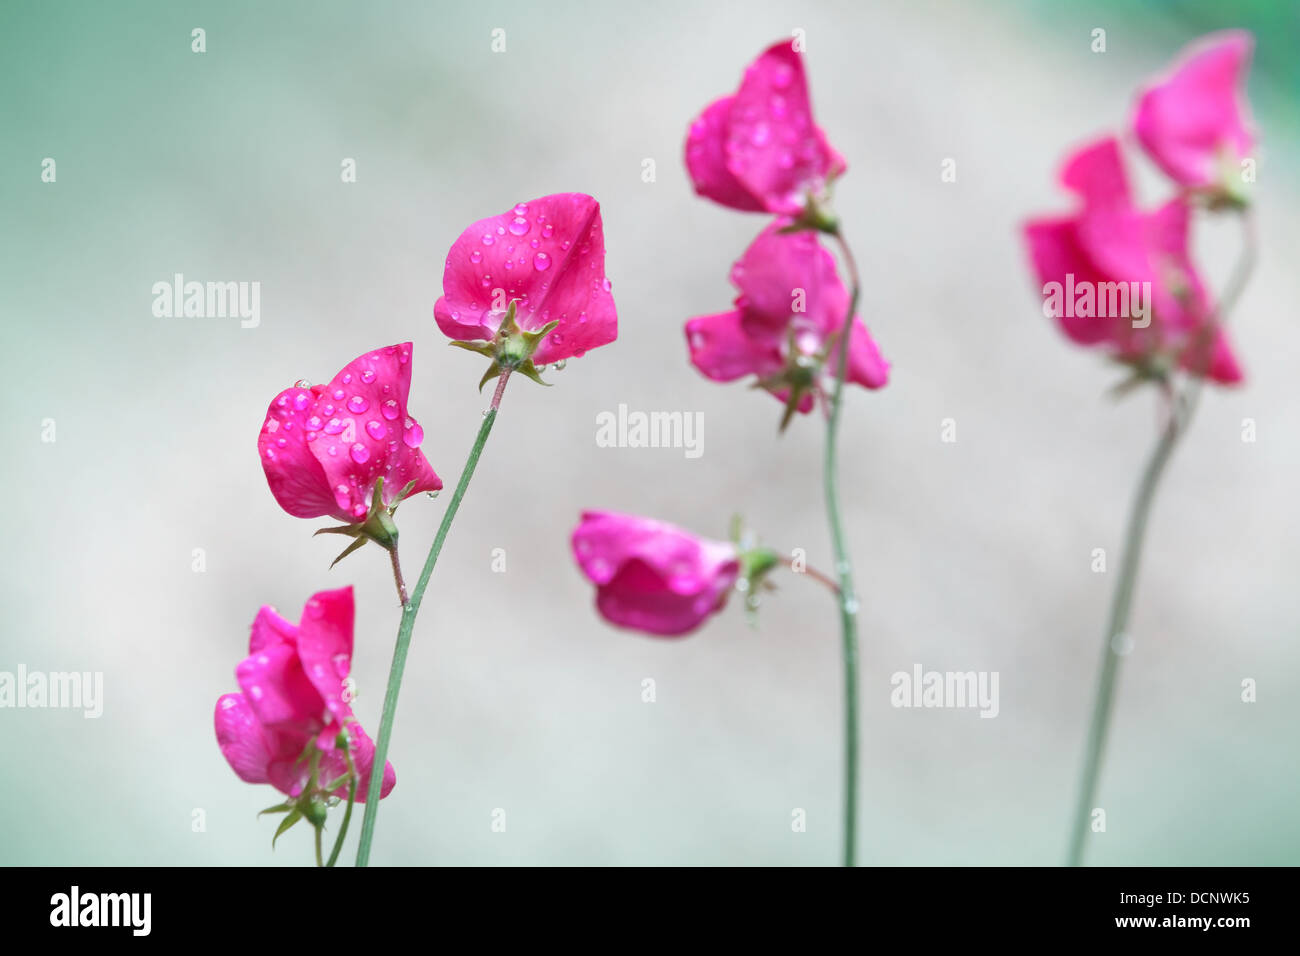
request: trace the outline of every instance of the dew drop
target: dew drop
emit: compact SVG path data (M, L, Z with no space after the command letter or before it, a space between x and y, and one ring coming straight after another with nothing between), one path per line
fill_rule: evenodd
M439 490L435 490L426 492L426 496L430 498L437 498L439 494Z
M367 433L375 440L381 440L385 437L386 431L386 427L380 422L376 420L372 420L367 423L366 428Z
M552 224L548 223L543 227L542 234L543 238L551 238L554 232L554 228Z
M342 384L346 385L352 383L353 376L349 373L345 373L341 378Z
M333 391L332 396L336 401L341 401L345 397L345 393L343 389L340 388Z
M306 409L310 404L310 399L306 393L300 393L295 396L293 403L295 410L302 411Z
M550 268L551 262L550 256L546 253L540 252L534 256L533 261L534 268L538 271L545 271Z
M333 435L338 434L343 431L345 426L338 418L331 418L325 425L323 430L326 434Z
M384 418L391 421L396 419L400 414L398 403L393 399L388 399L381 407L381 412Z
M308 389L311 387L311 383L304 379L299 379L294 383L294 387L302 389Z
M515 236L523 236L529 231L530 225L527 219L521 216L517 216L510 221L508 226L509 232Z
M476 264L482 261L482 253L476 250L470 254L470 258L471 262Z
M418 448L421 444L424 438L424 432L421 426L413 420L407 419L404 424L403 437L403 442L410 448Z
M518 203L513 210L514 214L521 217L526 214L528 207L526 203Z
M354 395L348 400L347 405L348 409L353 412L359 414L365 412L369 407L369 403L367 399L360 395Z
M369 460L370 454L369 450L364 444L357 442L352 445L350 449L350 455L353 461L359 464L363 464Z
M367 369L362 372L361 377L363 383L370 384L375 380L376 374L373 370Z
M482 238L482 243L486 246L491 246L495 241L494 236L490 233L485 233ZM478 258L473 261L478 261Z

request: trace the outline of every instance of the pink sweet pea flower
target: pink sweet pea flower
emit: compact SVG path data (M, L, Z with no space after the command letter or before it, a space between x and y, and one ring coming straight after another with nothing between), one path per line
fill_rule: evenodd
M1226 189L1230 184L1225 177L1239 175L1240 163L1255 143L1242 90L1253 47L1252 34L1244 31L1229 31L1202 38L1185 51L1170 75L1141 91L1133 122L1136 137L1153 160L1177 183L1192 188Z
M597 587L596 607L601 615L617 626L668 637L685 635L699 627L709 616L721 609L740 572L740 556L732 544L699 538L673 525L642 517L608 512L586 511L572 536L572 550L582 571Z
M726 383L752 374L781 401L794 401L799 412L810 412L823 378L833 376L839 362L839 342L827 349L828 342L841 331L851 297L837 274L834 257L819 242L813 231L781 233L781 220L768 225L733 266L730 279L739 291L733 311L689 319L685 328L692 363L709 379ZM853 321L846 380L873 390L887 384L889 368L860 318Z
M1191 259L1187 240L1191 213L1189 202L1180 196L1152 212L1142 212L1133 203L1116 139L1106 138L1082 148L1068 159L1062 171L1061 183L1081 198L1080 210L1070 216L1039 219L1026 223L1023 232L1049 308L1068 337L1082 345L1103 345L1116 358L1142 368L1171 359L1188 370L1206 364L1205 344L1211 344L1208 378L1223 384L1237 383L1243 376L1222 329L1206 337L1206 323L1213 320L1213 305ZM1129 311L1110 307L1124 301L1110 292L1124 283ZM1151 310L1144 315L1134 296Z
M259 453L270 489L283 510L296 517L332 516L352 525L366 520L376 480L383 477L383 505L391 506L403 488L414 481L409 493L440 490L443 484L419 449L424 437L423 428L406 412L411 380L411 343L405 343L366 353L348 364L326 385L307 386L300 384L283 391L272 401L259 437Z
M790 39L772 45L747 68L737 93L714 101L691 125L685 147L685 162L697 193L730 208L797 216L803 211L809 194L820 198L828 182L845 171L846 163L814 123L801 53L796 51Z
M352 756L359 778L356 800L364 803L374 759L374 743L355 720L343 682L349 675L353 643L353 597L351 587L318 593L308 601L299 625L284 620L269 606L261 608L252 626L248 657L235 668L241 692L225 694L217 702L214 718L217 740L223 755L242 781L271 784L290 797L298 797L307 783L311 760L303 755L312 741L321 753L317 784L335 781L347 773L347 762L335 739L345 727L350 735ZM385 765L381 796L387 796L396 782L391 763ZM334 795L347 798L347 786L340 786Z
M599 203L589 195L564 192L517 205L507 212L478 221L461 234L447 255L443 280L443 293L433 309L440 330L455 341L490 341L496 336L511 300L520 299L516 320L522 332L535 332L553 320L560 324L542 339L532 358L539 365L581 356L591 349L613 342L617 336L617 315L605 266L605 248Z

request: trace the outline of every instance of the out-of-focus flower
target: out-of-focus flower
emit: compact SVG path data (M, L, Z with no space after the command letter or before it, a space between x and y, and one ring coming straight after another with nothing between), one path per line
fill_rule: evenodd
M1254 145L1243 88L1253 47L1253 35L1244 31L1229 31L1204 37L1186 50L1167 77L1145 88L1139 96L1133 124L1136 137L1153 160L1174 180L1183 186L1236 196L1240 192L1234 187L1241 182L1241 162Z
M832 377L839 361L839 337L851 299L836 271L834 258L811 231L785 232L780 221L769 224L733 266L730 277L739 292L733 311L689 319L685 328L692 363L708 378L724 383L755 374L759 384L787 404L790 411L810 412L824 379ZM860 318L853 318L846 380L873 389L886 385L889 368Z
M1113 357L1133 366L1142 376L1159 378L1179 365L1225 385L1240 381L1243 375L1222 329L1213 326L1214 307L1190 257L1188 241L1191 205L1181 196L1148 213L1138 209L1133 202L1116 139L1106 138L1082 148L1066 160L1060 182L1080 198L1080 207L1073 215L1032 220L1023 227L1034 267L1043 286L1045 313L1056 318L1067 336L1079 344L1103 346Z
M685 162L697 193L726 206L743 211L765 211L795 218L805 211L809 197L822 198L828 183L846 170L845 159L831 146L813 118L802 55L791 40L783 40L766 49L746 70L738 92L712 102L691 125L685 147Z
M733 544L701 538L670 524L647 518L610 512L586 511L572 536L573 553L582 571L597 587L596 606L601 615L615 625L669 638L688 634L724 606L727 596L741 572L741 555Z

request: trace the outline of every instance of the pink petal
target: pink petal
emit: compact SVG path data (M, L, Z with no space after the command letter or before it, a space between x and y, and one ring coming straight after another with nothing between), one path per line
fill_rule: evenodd
M1229 31L1202 38L1182 55L1170 75L1144 89L1139 96L1133 123L1136 137L1154 161L1175 181L1188 187L1213 186L1221 179L1220 161L1225 158L1234 165L1251 150L1253 138L1241 93L1253 48L1253 37L1246 31Z
M236 669L236 678L252 712L263 726L285 725L319 727L326 710L324 701L304 673L296 648L288 644L275 644L264 647L241 662Z
M216 705L214 717L216 737L221 752L240 779L250 783L268 783L267 768L271 757L260 725L242 694L230 693L219 698Z
M311 390L294 387L282 391L271 403L259 437L258 445L259 455L270 490L282 508L292 516L308 518L334 513L336 506L327 476L310 447L308 422L312 416L317 397Z
M376 479L384 477L384 504L393 505L398 493L412 480L416 484L410 493L439 490L444 486L419 448L424 438L423 428L406 411L411 381L412 344L404 343L366 353L351 362L321 389L310 424L320 424L317 436L309 444L326 477L333 499L334 515L347 523L365 520Z
M734 545L697 537L671 524L637 516L608 512L585 511L572 537L573 552L581 569L598 587L597 606L602 615L615 624L661 635L687 634L721 606L739 573L739 561Z
M889 362L885 361L865 325L856 316L851 327L849 357L846 380L870 389L879 389L888 383ZM838 344L832 351L829 361L829 371L833 374L838 369L839 353Z
M349 675L353 643L354 602L352 588L347 588L318 592L306 604L298 631L297 648L303 671L335 718L341 722L351 715L351 710L342 699L343 681Z
M697 194L731 208L743 211L764 211L764 204L746 189L727 166L727 125L735 96L727 96L714 101L691 125L686 142L685 157L687 169Z
M276 645L285 644L295 647L297 643L298 627L280 616L273 607L266 605L260 609L250 629L249 653L254 654L262 650Z
M1038 220L1027 224L1024 230L1031 257L1040 282L1045 285L1052 282L1060 283L1064 290L1068 275L1072 274L1076 283L1101 281L1101 277L1078 241L1075 218ZM1114 319L1102 317L1079 317L1063 304L1056 317L1058 322L1068 337L1082 345L1092 345L1112 338L1115 331Z
M554 319L561 323L544 338L533 359L538 365L584 355L587 350L609 343L617 338L617 316L609 282L605 274L605 248L599 203L587 194L567 193L548 196L515 206L511 211L476 222L455 241L447 257L443 282L444 294L435 305L435 317L442 332L455 340L487 340L494 337L510 300L522 299L516 319L523 330L535 331Z
M802 56L794 50L791 40L783 40L770 47L747 69L728 116L726 148L728 169L751 194L760 197L769 212L796 216L805 206L805 193L820 193L832 171L843 169L844 159L831 148L813 120Z
M692 318L684 325L692 364L707 377L715 381L727 382L752 374L762 377L775 373L783 367L780 336L751 336L745 331L740 311L723 313Z

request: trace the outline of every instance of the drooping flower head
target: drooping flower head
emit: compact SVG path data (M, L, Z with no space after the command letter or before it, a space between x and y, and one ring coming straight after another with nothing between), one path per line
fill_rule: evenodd
M597 587L596 605L600 614L613 624L661 636L680 636L691 632L721 608L741 572L741 557L735 545L698 537L673 525L647 518L611 512L586 511L572 536L573 555L582 571Z
M1224 384L1239 382L1243 376L1222 329L1212 327L1214 307L1189 255L1190 203L1181 196L1148 213L1135 206L1116 139L1106 138L1079 149L1065 162L1060 182L1079 197L1079 209L1072 215L1031 220L1024 228L1033 264L1047 296L1045 307L1057 319L1066 335L1079 344L1103 346L1112 356L1139 369L1183 367L1198 373L1208 365L1207 377Z
M442 294L433 309L438 326L451 339L466 342L492 342L501 330L512 301L519 300L514 318L523 333L536 333L550 323L559 323L542 338L531 358L540 365L581 356L591 349L613 342L617 336L617 316L610 283L605 272L605 247L599 202L581 193L561 193L518 204L508 211L476 222L460 235L446 257Z
M281 392L270 404L259 438L259 455L272 493L285 512L297 517L333 516L350 525L367 519L377 480L382 478L382 504L395 506L399 492L411 485L406 493L441 490L443 484L420 450L424 430L406 411L411 379L411 343L404 343L365 353L344 367L328 384L311 386L301 383Z
M710 104L690 127L685 148L686 165L697 193L730 208L746 211L761 211L795 217L804 211L808 196L821 197L830 181L845 171L846 161L829 143L813 118L803 60L792 39L773 44L746 69L739 90Z
M837 273L834 258L812 231L783 232L780 220L766 227L734 265L730 277L739 293L732 311L689 319L685 328L692 363L708 378L725 383L754 374L766 390L804 414L813 408L815 394L838 367L840 344L838 340L850 303L849 294ZM861 320L853 318L846 380L876 390L888 382L888 366Z
M1233 193L1233 186L1240 181L1240 164L1255 144L1244 95L1244 83L1253 47L1253 35L1244 31L1229 31L1205 37L1189 47L1166 77L1142 90L1139 96L1132 127L1139 142L1165 173L1182 186Z
M269 783L290 797L300 796L309 780L313 746L318 752L318 785L337 780L348 774L347 760L337 741L340 730L348 730L353 763L359 776L357 800L364 802L374 761L374 744L353 717L350 692L345 689L353 647L353 596L351 587L317 593L307 603L298 625L281 618L270 606L261 608L251 628L249 655L235 669L240 692L224 694L217 702L214 718L217 741L223 755L240 778L249 783ZM388 796L396 779L390 762L384 768L381 796ZM346 799L348 789L341 785L333 794Z

